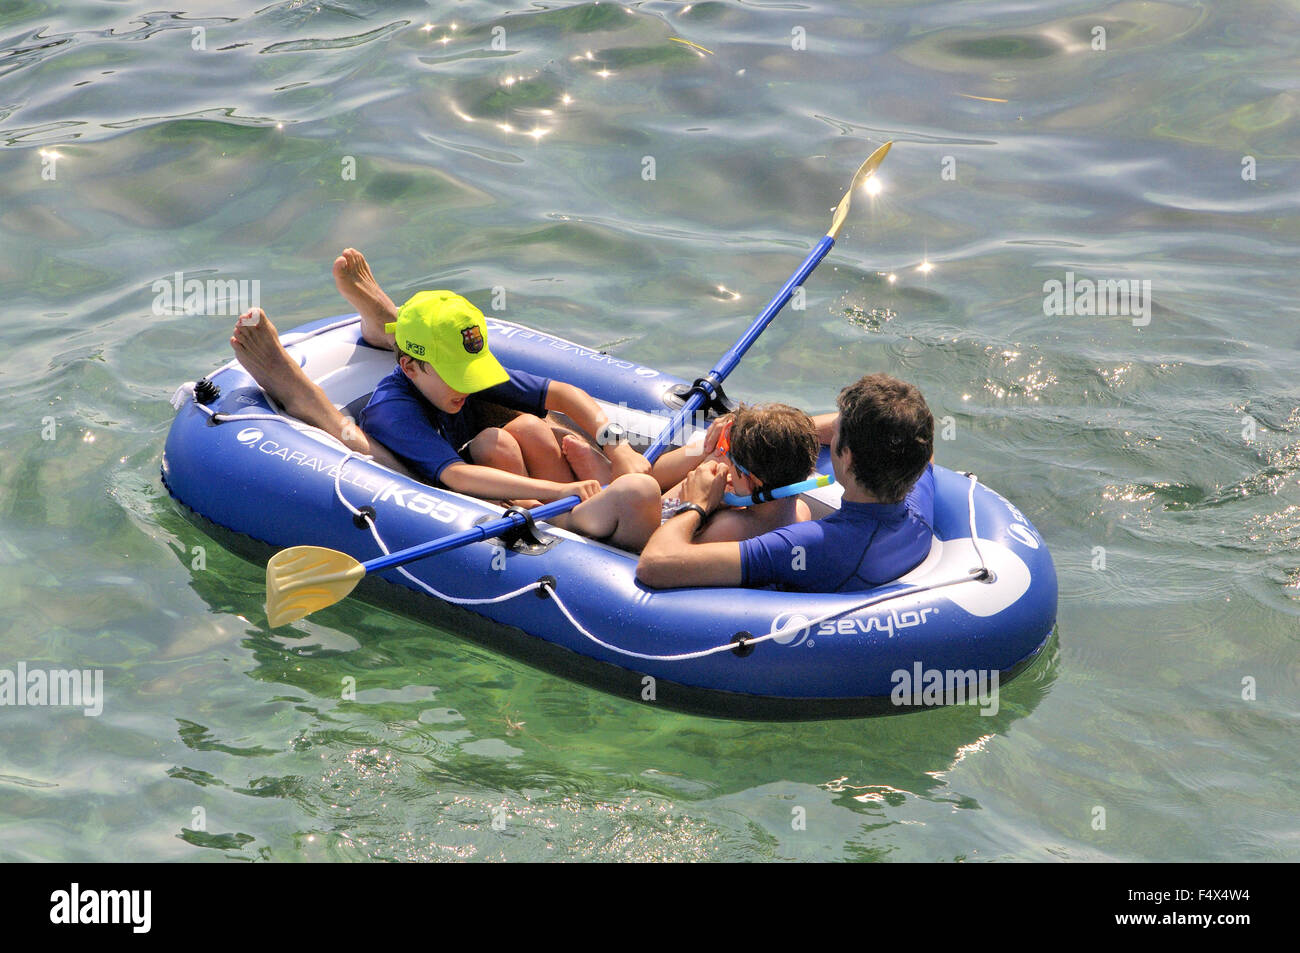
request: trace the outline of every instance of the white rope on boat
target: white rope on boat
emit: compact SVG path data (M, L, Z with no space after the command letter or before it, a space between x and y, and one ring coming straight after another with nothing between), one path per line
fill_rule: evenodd
M971 543L980 561L980 567L984 574L988 572L986 563L978 542L978 537L976 529L973 498L975 485L978 481L976 475L972 473L965 474L971 480L968 497L968 511Z
M764 634L692 652L667 655L642 653L608 643L587 630L573 615L550 582L543 579L496 597L482 598L460 597L441 592L412 574L403 566L394 567L408 580L434 597L455 605L483 605L501 603L544 588L570 624L584 637L607 650L626 657L655 662L683 662L749 647L808 629L834 618L889 601L988 577L987 563L978 545L974 508L974 492L978 481L974 474L969 474L968 513L972 543L981 565L959 577L868 597L861 601L800 623L794 621ZM342 493L341 472L351 458L372 461L372 457L355 451L324 430L278 414L262 413L232 415L217 413L196 400L195 404L213 419L220 423L247 420L274 420L288 423L296 429L320 434L345 452L334 471L334 494L354 518L364 519L377 546L385 556L390 555L390 549L379 532L372 515L352 505ZM330 326L334 327L353 322L349 321ZM188 384L189 389L192 397L193 385Z
M373 461L373 457L353 451L335 436L324 430L283 415L272 413L227 414L218 412L195 400L195 405L218 423L252 420L266 420L286 423L300 432L310 432L320 435L337 448L346 452L347 456L352 456L369 461ZM347 461L345 457L340 466Z
M576 631L592 642L616 654L645 661L668 662L688 661L736 650L740 644L732 641L694 652L665 655L638 652L606 642L586 629L572 613L549 580L540 580L503 595L491 598L470 598L453 596L439 591L408 572L404 566L395 567L404 577L435 597L456 605L476 605L500 603L539 589L544 589ZM872 596L860 602L825 614L800 625L790 624L762 635L744 639L744 647L779 638L869 606L916 594L971 581L987 570L982 553L975 546L981 562L980 569L946 581L915 586L894 592ZM341 502L354 516L365 520L376 543L384 555L390 555L389 548L378 531L372 516L356 508L344 497L341 487L341 472L349 457L362 456L349 450L335 472L335 492ZM974 531L973 495L977 479L971 474L968 501L973 541Z

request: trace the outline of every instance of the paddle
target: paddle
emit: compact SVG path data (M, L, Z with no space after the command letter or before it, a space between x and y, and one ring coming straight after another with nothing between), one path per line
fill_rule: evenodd
M831 227L778 292L769 302L737 343L725 354L708 374L698 382L711 388L721 383L734 369L750 347L757 339L833 246L849 211L852 194L874 173L893 145L891 140L878 148L857 170L848 190L835 210ZM709 397L702 388L697 387L671 422L646 451L645 456L653 462L665 448L683 422L689 419Z
M520 514L510 514L460 532L361 563L348 554L323 547L305 545L287 548L275 554L267 564L267 609L269 625L274 628L301 618L344 599L367 573L376 572L473 543L496 537L526 521ZM579 504L580 498L575 494L529 510L529 514L536 521L563 514Z
M269 625L276 628L344 599L365 575L498 536L526 522L523 514L511 513L472 528L361 563L350 555L323 547L295 546L275 554L267 564L267 611ZM832 247L848 214L853 192L875 172L893 144L889 141L875 151L856 171L850 186L834 212L831 227L733 347L722 358L694 390L647 451L645 457L653 464L685 421L689 420L709 396L704 390L716 388L728 376L771 321ZM571 510L582 501L574 494L530 510L528 514L534 521L543 521Z

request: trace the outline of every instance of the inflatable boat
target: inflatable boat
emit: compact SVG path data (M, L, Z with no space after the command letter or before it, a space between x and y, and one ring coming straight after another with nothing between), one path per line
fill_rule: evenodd
M938 704L973 702L977 693L1004 683L1037 657L1055 626L1058 582L1044 539L1016 507L970 475L935 466L935 536L929 556L908 575L872 591L822 594L716 588L650 590L635 581L635 555L546 524L455 549L365 578L358 596L633 702L729 718L796 720L902 713ZM490 502L421 484L353 453L333 438L283 414L237 362L231 362L198 383L181 386L162 461L162 481L187 515L229 548L260 563L283 547L307 544L333 548L363 561L470 528L505 512ZM589 392L641 448L658 437L691 385L657 370L517 324L487 318L492 351L505 366L575 383ZM323 319L282 335L286 348L336 405L355 417L393 361L393 353L366 345L355 316ZM802 494L816 519L837 509L841 490L835 483ZM687 427L677 443L706 425L706 419ZM829 452L824 447L819 469L830 473Z

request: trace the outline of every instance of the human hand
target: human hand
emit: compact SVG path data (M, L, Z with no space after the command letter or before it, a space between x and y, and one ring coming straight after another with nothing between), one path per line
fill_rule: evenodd
M729 413L716 418L711 424L705 436L702 450L702 454L707 457L715 454L720 436L723 431L734 420L734 415Z
M702 507L707 512L711 512L719 505L726 490L728 482L728 469L714 460L706 460L688 474L683 483L681 499L685 502L693 503Z
M557 484L560 490L554 499L560 499L572 495L578 495L581 501L586 501L600 492L602 488L600 483L595 480L581 480L566 484Z

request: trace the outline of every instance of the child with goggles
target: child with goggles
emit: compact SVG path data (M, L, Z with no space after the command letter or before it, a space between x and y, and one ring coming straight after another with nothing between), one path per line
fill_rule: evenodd
M818 439L828 440L836 479L844 489L838 510L818 520L796 521L738 541L713 541L700 531L728 514L709 515L722 503L728 485L744 479L745 468L766 476L757 466L772 457L750 442L738 421L723 439L725 424L703 447L713 454L687 475L677 494L684 504L647 540L637 567L637 579L647 587L714 586L776 587L804 592L844 592L869 590L903 575L921 563L932 551L934 510L933 417L918 388L887 374L871 374L842 389L837 400L838 412L817 419ZM798 475L782 477L798 482L810 468L801 460Z
M634 523L646 527L645 536L626 548L640 549L656 527L692 506L682 498L683 481L693 469L708 463L725 467L727 484L735 496L754 499L753 505L720 508L694 536L699 541L741 541L787 525L812 519L808 505L794 495L779 499L763 498L771 491L804 481L815 467L820 447L814 421L801 411L781 403L744 407L713 422L701 446L697 443L665 453L654 465L653 476L667 491ZM583 440L571 436L564 439L564 454L578 477L603 482L609 478L611 465Z
M732 497L752 498L754 505L721 509L706 522L696 538L701 541L737 541L760 535L778 527L812 519L808 505L795 496L772 500L770 492L804 481L816 466L819 445L813 421L802 411L781 403L757 406L745 406L715 422L705 440L705 459L725 463L729 469L728 484ZM691 505L681 500L682 483L676 485L664 495L662 517L665 521Z

